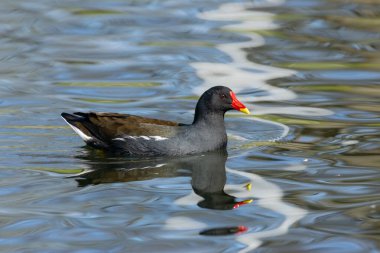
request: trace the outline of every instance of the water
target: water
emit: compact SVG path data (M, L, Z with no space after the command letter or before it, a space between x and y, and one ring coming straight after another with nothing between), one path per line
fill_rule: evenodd
M380 14L377 1L360 0L344 1L206 1L44 1L21 1L1 1L0 16L0 150L1 252L324 252L380 252L380 204L379 193L380 135L379 104ZM143 159L108 157L84 147L81 141L59 116L62 111L106 111L136 114L190 123L197 96L212 85L229 85L254 114L228 113L226 120L229 138L228 155L221 153L173 159Z

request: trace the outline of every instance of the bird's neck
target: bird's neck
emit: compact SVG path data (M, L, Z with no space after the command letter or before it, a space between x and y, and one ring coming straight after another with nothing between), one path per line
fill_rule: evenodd
M227 138L225 126L224 121L224 112L220 111L213 111L207 110L203 107L200 111L197 106L195 113L194 120L192 125L189 129L192 133L192 141L197 141L202 144L202 149L205 151L209 151L218 149L225 148L227 143Z
M195 126L200 126L204 125L210 127L210 128L217 127L223 127L224 129L224 115L225 113L220 111L216 112L214 111L200 110L196 110L199 108L196 108L195 113L194 120L192 124Z

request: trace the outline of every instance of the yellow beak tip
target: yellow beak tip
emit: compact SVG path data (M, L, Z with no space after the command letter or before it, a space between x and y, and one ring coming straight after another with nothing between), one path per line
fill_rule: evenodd
M253 199L250 199L242 201L246 204L249 204L253 202Z
M250 110L249 112L248 108L244 108L240 109L240 111L246 114L250 114Z

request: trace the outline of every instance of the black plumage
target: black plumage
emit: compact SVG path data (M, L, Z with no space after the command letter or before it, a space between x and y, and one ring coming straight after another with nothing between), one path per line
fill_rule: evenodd
M237 100L236 96L229 88L222 86L216 86L206 91L200 98L196 106L194 119L192 124L186 124L137 116L133 115L113 113L77 112L72 114L62 113L61 115L65 120L84 140L88 145L93 147L127 155L136 156L154 156L158 155L171 156L178 156L206 152L225 148L227 144L227 137L224 122L224 115L226 111L234 109L249 113L245 106Z

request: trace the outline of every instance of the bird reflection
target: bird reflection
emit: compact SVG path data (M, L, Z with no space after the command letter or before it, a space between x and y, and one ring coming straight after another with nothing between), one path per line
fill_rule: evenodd
M84 187L88 185L94 185L106 183L139 181L162 177L168 177L191 176L191 184L195 193L203 198L197 205L202 208L224 210L233 209L249 203L253 200L237 201L234 196L225 193L224 188L226 181L226 173L225 166L227 158L227 152L224 150L217 151L195 156L189 156L178 158L155 158L139 159L115 157L101 157L92 150L88 150L85 154L78 157L86 163L89 169L80 174L72 176L78 183L78 187Z

